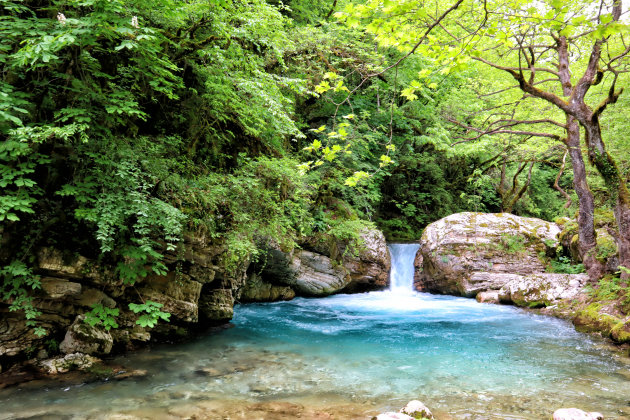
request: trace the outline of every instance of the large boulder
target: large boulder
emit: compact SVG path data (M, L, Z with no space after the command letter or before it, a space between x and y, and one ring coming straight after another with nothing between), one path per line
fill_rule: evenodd
M295 295L308 296L325 296L342 291L351 293L382 289L388 286L390 258L384 235L377 229L366 229L361 232L359 244L356 248L349 249L347 243L331 242L331 238L314 237L303 243L304 249L297 249L290 252L284 252L276 245L268 244L259 258L250 265L246 285L239 291L241 300L245 302L282 300L291 298Z
M509 303L513 303L519 306L538 307L549 306L560 300L567 299L571 299L577 296L588 281L588 275L584 274L537 273L525 276L513 275L511 280L501 288L498 294L501 302Z
M290 286L296 290L299 294L310 296L324 296L332 294L341 290L350 283L351 279L347 272L341 264L334 264L329 257L309 251L299 250L294 253L292 264L293 269L297 274L295 279L291 280Z
M558 245L557 235L561 230L556 224L533 218L525 218L506 213L492 214L465 212L451 215L427 226L422 236L420 250L423 260L423 269L421 282L425 291L474 297L479 291L499 289L513 279L509 274L527 275L545 271L546 255L551 254ZM481 275L474 273L491 273Z
M203 284L191 279L188 275L172 271L165 275L151 274L138 283L137 290L144 299L154 301L164 305L162 310L171 314L172 321L181 321L189 323L198 321L198 303Z

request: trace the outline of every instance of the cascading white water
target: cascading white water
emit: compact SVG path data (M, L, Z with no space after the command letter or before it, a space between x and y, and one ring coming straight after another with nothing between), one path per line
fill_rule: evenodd
M413 284L414 278L414 259L420 245L417 243L409 244L389 244L388 248L390 252L391 261L390 280L390 289L392 292L409 294L414 292Z

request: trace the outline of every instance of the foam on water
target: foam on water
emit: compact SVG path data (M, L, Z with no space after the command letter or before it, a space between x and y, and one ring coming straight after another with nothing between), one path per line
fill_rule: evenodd
M61 389L28 391L10 390L0 391L0 403L10 419L26 406L42 406L62 412L66 410L92 412L112 407L129 408L173 404L182 399L245 400L286 400L304 403L333 401L369 401L382 409L404 405L408 400L419 398L432 408L449 412L453 418L546 418L557 407L577 406L615 418L627 410L630 397L630 366L600 350L601 342L576 332L570 324L561 320L537 315L509 306L481 304L469 299L412 292L413 270L403 264L411 265L418 245L393 245L392 290L354 295L337 295L321 299L298 298L287 302L241 305L235 307L234 328L206 336L187 344L165 346L119 358L116 362L149 371L149 376L141 380L90 384L65 392ZM199 369L212 369L212 375L198 375Z

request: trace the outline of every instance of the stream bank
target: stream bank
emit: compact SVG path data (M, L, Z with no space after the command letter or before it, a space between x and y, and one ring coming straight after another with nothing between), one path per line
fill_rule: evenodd
M611 340L627 353L630 346L630 301L616 292L623 290L623 285L615 282L612 270L616 269L614 253L605 254L610 272L599 284L595 284L583 273L553 272L556 259L565 254L574 254L570 245L576 241L570 222L554 223L532 218L521 217L506 213L492 214L466 212L451 215L427 226L420 241L421 246L416 256L414 264L416 268L414 282L416 290L474 298L481 302L511 304L526 308L539 308L542 313L570 320L579 331L598 333ZM564 264L563 268L572 271L577 266ZM602 234L602 241L606 243L607 237ZM613 286L618 289L609 290Z
M234 305L240 302L265 302L291 299L296 296L325 296L340 292L360 292L383 289L387 286L390 266L389 255L383 234L379 231L367 229L361 233L363 245L354 253L347 244L313 239L302 244L302 249L286 251L273 244L263 245L264 253L255 261L248 260L227 271L220 262L225 249L201 237L188 236L178 250L164 255L168 272L163 275L152 273L130 285L115 275L114 267L54 248L42 248L37 254L37 273L40 277L41 288L33 292L33 307L43 313L38 319L40 325L48 332L43 338L36 335L22 313L11 312L8 305L0 305L0 373L0 387L21 382L38 371L42 374L55 374L77 369L90 369L97 359L141 348L150 343L175 342L189 339L211 328L227 324L234 315ZM158 322L154 329L139 324L140 314L134 313L128 305L139 300L161 303L163 311L170 314L169 322ZM105 316L94 323L86 323L86 314L96 306L103 312L116 311L117 315L109 320L117 324L113 329L104 324ZM26 375L19 367L25 364L31 373Z

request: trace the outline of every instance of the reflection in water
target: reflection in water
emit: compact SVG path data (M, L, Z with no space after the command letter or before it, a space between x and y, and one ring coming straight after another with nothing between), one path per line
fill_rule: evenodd
M187 344L164 346L118 358L115 362L149 371L148 377L114 382L101 382L63 389L53 388L41 390L11 389L0 391L0 418L14 418L29 414L53 413L56 419L72 413L68 418L101 418L105 413L116 411L155 417L156 410L178 416L182 409L199 410L208 418L247 418L247 412L263 413L255 418L315 418L318 407L344 407L328 410L337 418L354 418L401 406L411 399L420 399L436 412L448 412L453 418L484 419L524 418L533 419L548 418L555 408L576 406L591 411L599 411L609 418L616 418L629 411L630 390L629 365L600 351L598 342L576 331L565 321L536 315L508 306L480 304L470 299L414 293L407 289L394 288L390 291L351 295L338 295L322 299L298 298L288 302L243 305L236 308L234 327ZM302 408L278 401L302 404ZM290 413L282 417L277 412Z

